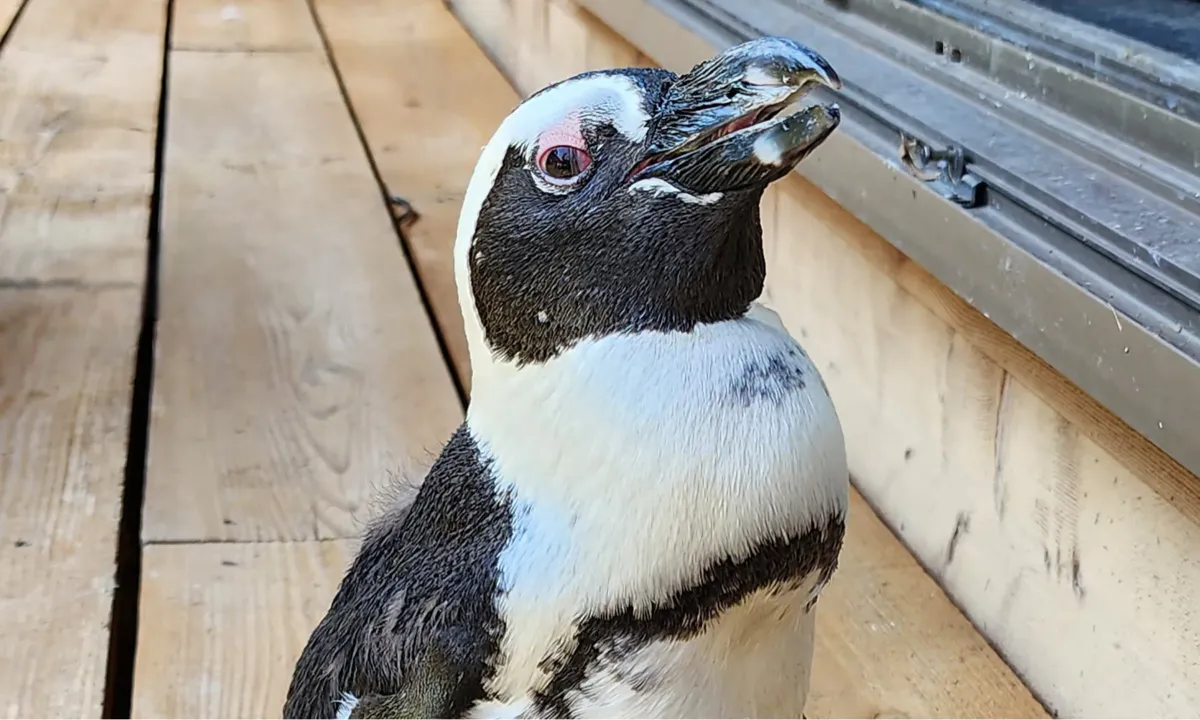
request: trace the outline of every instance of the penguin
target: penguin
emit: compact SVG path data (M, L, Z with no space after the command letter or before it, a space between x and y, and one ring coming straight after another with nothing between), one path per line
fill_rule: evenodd
M759 303L765 276L760 209L761 194L828 138L841 121L837 105L798 103L815 86L841 87L837 74L817 52L787 38L766 37L733 46L680 75L653 67L586 72L546 87L516 106L483 149L464 196L454 247L455 276L471 359L472 392L464 423L451 435L410 504L395 507L371 524L325 615L296 661L283 717L802 717L813 663L815 604L838 565L848 508L849 477L842 425L818 369L776 314Z

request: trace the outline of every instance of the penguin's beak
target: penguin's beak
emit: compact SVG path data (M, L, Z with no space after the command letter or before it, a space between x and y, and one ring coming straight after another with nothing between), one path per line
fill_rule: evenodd
M811 106L783 118L780 113L820 84L838 90L843 85L833 68L817 53L792 39L765 36L734 46L693 68L670 88L653 125L647 154L628 176L631 182L651 178L662 178L692 193L726 192L762 187L782 177L830 135L840 122L840 112L836 104Z

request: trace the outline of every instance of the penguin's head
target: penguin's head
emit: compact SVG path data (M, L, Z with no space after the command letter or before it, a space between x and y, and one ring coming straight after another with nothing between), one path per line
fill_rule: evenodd
M734 46L680 76L662 69L630 68L585 73L554 84L529 97L504 120L482 153L464 199L455 248L456 274L473 363L543 363L582 339L627 332L690 330L694 325L739 317L761 292L765 273L759 213L761 194L827 138L841 120L836 105L815 105L784 118L782 111L819 83L837 89L842 83L823 57L794 41L769 36Z

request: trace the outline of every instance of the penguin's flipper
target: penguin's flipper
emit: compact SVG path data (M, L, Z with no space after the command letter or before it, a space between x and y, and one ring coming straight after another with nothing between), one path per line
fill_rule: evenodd
M498 622L494 601L498 581L497 558L510 527L507 504L498 499L495 484L465 423L453 434L410 501L408 489L400 487L383 513L372 521L323 618L312 631L296 663L283 708L283 718L386 717L459 717L487 695L483 686L490 656L497 652Z
M396 692L388 694L370 695L359 698L347 693L340 704L338 717L351 719L384 718L440 718L451 717L455 712L455 699L465 673L464 669L454 667L454 663L439 644L430 647L426 655L405 674Z

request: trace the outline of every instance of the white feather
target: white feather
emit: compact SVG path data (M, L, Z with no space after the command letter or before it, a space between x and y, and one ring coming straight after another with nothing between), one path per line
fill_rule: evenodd
M720 192L716 192L698 195L685 192L669 182L660 178L647 178L634 183L628 188L628 193L641 192L647 192L657 196L673 196L685 203L704 205L711 205L721 200L725 195Z
M337 712L335 717L339 720L348 720L352 713L359 703L359 699L351 693L347 692L343 692L338 704Z

